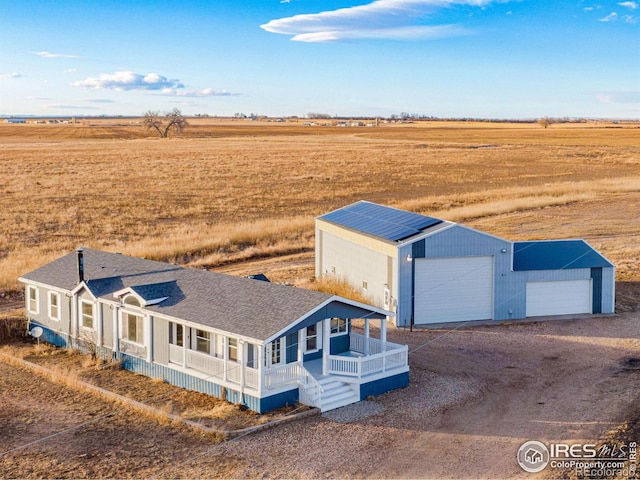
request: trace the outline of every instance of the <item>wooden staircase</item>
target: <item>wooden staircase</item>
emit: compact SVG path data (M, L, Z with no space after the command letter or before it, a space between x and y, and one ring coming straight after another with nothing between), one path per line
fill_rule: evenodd
M360 401L359 386L360 385L344 382L331 376L325 376L317 379L322 387L320 406L322 412L328 411Z

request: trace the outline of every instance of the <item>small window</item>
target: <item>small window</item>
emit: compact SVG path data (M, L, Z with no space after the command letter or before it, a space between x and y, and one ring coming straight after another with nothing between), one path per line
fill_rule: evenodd
M143 323L143 318L142 316L124 312L122 316L123 320L122 338L128 341L140 344L144 344Z
M35 314L39 313L38 304L38 289L33 286L28 286L28 308L29 312Z
M336 273L336 267L332 265L331 268L331 273L334 274Z
M184 329L183 325L171 322L170 321L169 329L170 327L169 334L170 340L170 344L182 347L184 344Z
M246 364L248 368L256 369L258 368L258 364L257 359L258 358L257 351L257 346L254 344L249 343L248 345L247 343L247 360Z
M82 327L87 328L94 329L94 307L93 303L82 299L81 304L81 323Z
M348 319L338 318L331 318L331 335L334 336L346 334L348 331Z
M267 345L265 359L266 366L275 366L284 363L284 359L282 353L283 352L282 345L282 339L274 341Z
M362 286L363 290L367 290L368 289L368 285L367 281L363 281L362 284Z
M211 333L206 331L200 330L196 330L195 346L195 350L204 353L210 354L211 350Z
M228 360L236 362L238 361L238 340L234 338L228 338L228 343L227 347L228 357L227 355Z
M306 337L305 350L307 353L314 352L318 351L320 342L319 341L318 324L314 324L306 328Z
M131 295L127 295L124 299L124 302L125 304L139 307L141 306L140 302L135 296Z
M49 292L49 317L53 320L60 320L60 294L56 292Z

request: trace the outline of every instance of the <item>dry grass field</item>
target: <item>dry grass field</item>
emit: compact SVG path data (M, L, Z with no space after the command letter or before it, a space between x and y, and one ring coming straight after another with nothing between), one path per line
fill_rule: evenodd
M547 129L535 124L428 122L367 128L308 127L295 122L274 123L196 118L182 136L165 140L149 136L135 121L102 119L73 125L0 125L0 290L17 291L17 276L81 245L197 266L225 269L251 259L296 258L281 270L276 262L264 265L277 280L303 284L312 275L313 217L362 198L461 222L512 239L585 237L617 263L619 280L639 281L634 265L639 259L640 123L557 124Z
M425 122L369 128L307 127L298 122L274 123L196 118L182 136L164 140L149 136L131 119L103 119L75 125L0 125L0 308L19 293L18 276L82 245L239 274L263 272L274 280L345 292L345 285L313 283L313 217L362 198L459 222L508 239L585 238L617 265L617 318L597 317L564 321L407 332L391 328L390 339L410 345L411 387L375 399L384 412L346 425L320 416L227 443L134 413L88 393L30 375L23 369L0 361L0 478L252 478L387 477L509 478L522 475L514 456L524 439L592 441L630 421L635 425L640 371L624 369L625 362L640 356L637 328L640 305L640 123L555 124L547 130L536 124ZM139 391L141 402L171 388L155 380L141 381L127 371L111 376L83 365L79 377L115 390ZM215 408L214 401L177 391L171 402L157 407L200 419ZM45 348L30 360L54 366L68 354Z

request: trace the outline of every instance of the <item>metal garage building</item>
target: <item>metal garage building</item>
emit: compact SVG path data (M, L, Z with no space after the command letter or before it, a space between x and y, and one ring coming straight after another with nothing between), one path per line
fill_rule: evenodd
M502 320L551 315L594 313L614 313L614 265L583 240L566 240L513 242L451 222L367 202L361 201L326 214L316 219L316 276L331 275L344 278L370 298L373 304L396 312L395 322L399 326L419 325L478 320Z

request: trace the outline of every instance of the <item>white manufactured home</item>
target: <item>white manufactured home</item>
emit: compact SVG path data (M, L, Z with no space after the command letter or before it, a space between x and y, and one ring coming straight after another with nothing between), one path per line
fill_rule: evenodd
M345 279L369 298L373 304L396 313L391 319L399 327L467 321L523 319L529 317L576 314L614 313L615 266L583 240L558 240L523 242L513 242L455 223L368 202L361 201L316 218L316 276L334 276Z
M387 342L386 321L391 312L333 295L246 278L237 277L90 249L79 249L19 278L25 284L26 310L31 328L40 327L43 331L42 340L56 345L93 351L104 358L120 360L125 368L175 385L228 399L258 412L264 412L299 402L325 411L408 385L407 346ZM364 329L358 334L352 327L353 319L361 319ZM380 326L378 338L370 336L370 321Z

